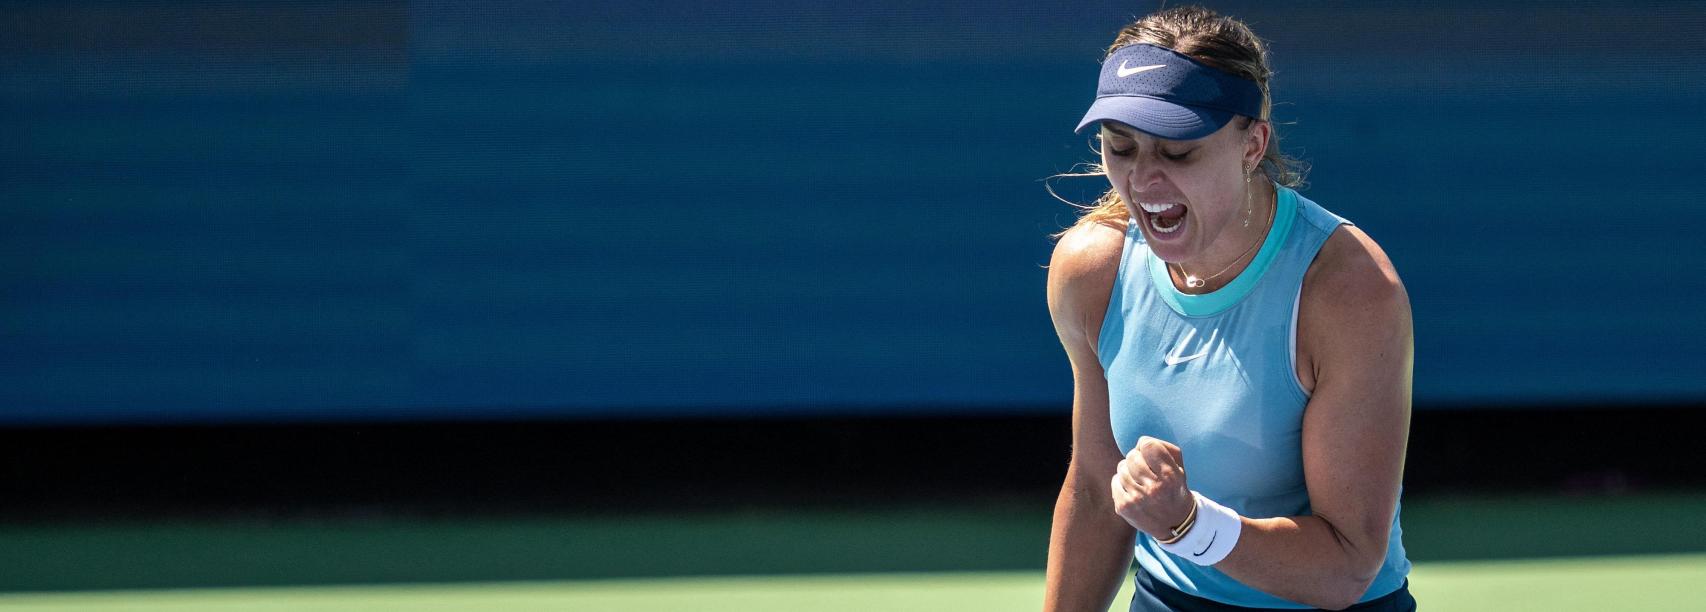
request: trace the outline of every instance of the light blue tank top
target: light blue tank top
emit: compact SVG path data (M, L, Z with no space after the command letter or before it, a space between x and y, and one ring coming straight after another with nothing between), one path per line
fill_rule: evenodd
M1177 292L1162 261L1152 254L1135 224L1129 224L1122 259L1097 343L1108 386L1112 429L1121 453L1129 453L1140 436L1149 435L1180 446L1192 489L1250 518L1307 515L1311 511L1302 466L1300 428L1308 397L1295 376L1295 315L1304 274L1329 235L1345 220L1288 188L1276 186L1276 211L1270 232L1251 264L1226 286L1209 294L1191 295ZM1225 603L1249 607L1308 608L1247 586L1211 567L1199 566L1164 552L1151 536L1138 532L1135 559L1154 579L1186 593ZM1379 598L1401 587L1410 569L1395 511L1385 563L1361 601Z

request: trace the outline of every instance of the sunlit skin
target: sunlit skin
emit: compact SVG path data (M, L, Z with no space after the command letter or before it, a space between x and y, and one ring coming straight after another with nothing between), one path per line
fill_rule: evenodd
M1111 121L1101 121L1101 153L1108 180L1127 205L1155 256L1170 263L1176 286L1190 293L1206 293L1225 285L1250 259L1251 248L1264 238L1274 203L1273 185L1257 171L1247 184L1244 169L1258 164L1266 150L1273 130L1268 122L1238 117L1207 137L1194 140L1166 140ZM1159 237L1137 203L1178 202L1186 207L1186 220L1178 231ZM1179 269L1201 278L1214 277L1202 288L1186 288Z

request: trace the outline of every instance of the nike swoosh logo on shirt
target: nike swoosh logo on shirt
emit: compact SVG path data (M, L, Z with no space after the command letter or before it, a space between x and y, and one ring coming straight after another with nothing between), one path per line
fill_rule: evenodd
M1122 63L1117 70L1117 76L1121 78L1127 77L1131 75L1146 71L1165 67L1165 65L1152 65L1133 68L1128 68L1125 61L1122 59Z
M1171 354L1164 356L1164 362L1169 366L1177 365L1183 363L1205 356L1208 352L1205 347L1202 351L1188 356L1178 356Z
M1197 330L1193 328L1186 331L1173 350L1164 356L1164 363L1169 366L1178 365L1204 356L1208 353L1218 336L1218 328L1212 330L1207 340L1201 343L1201 348L1197 353L1186 356L1181 354L1195 338Z

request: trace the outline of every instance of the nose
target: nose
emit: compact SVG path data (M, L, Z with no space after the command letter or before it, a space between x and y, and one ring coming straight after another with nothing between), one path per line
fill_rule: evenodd
M1163 182L1164 177L1159 164L1140 162L1131 165L1128 177L1129 188L1135 196L1155 192L1155 187Z

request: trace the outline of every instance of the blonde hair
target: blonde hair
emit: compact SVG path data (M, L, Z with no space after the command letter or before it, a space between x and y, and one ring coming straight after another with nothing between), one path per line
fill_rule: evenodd
M1263 98L1260 118L1240 117L1240 130L1248 130L1256 120L1270 121L1272 101L1269 88L1272 72L1268 64L1266 44L1243 22L1199 6L1181 6L1153 13L1123 28L1105 54L1104 60L1118 49L1135 44L1150 44L1171 49L1212 67L1255 82L1260 86ZM1278 152L1279 135L1275 131L1258 169L1262 175L1280 185L1295 188L1303 187L1308 164ZM1110 188L1090 206L1070 203L1084 211L1072 227L1093 223L1111 224L1125 221L1131 214L1116 190ZM1091 163L1088 172L1058 174L1054 177L1107 176L1102 165ZM1071 228L1053 235L1057 238Z

